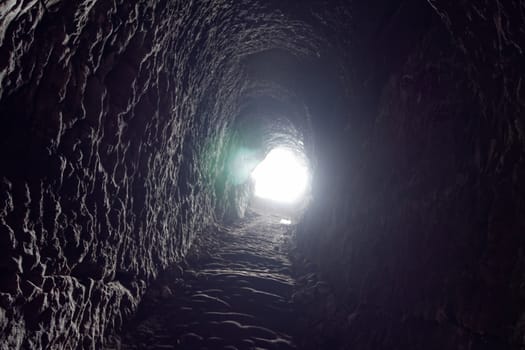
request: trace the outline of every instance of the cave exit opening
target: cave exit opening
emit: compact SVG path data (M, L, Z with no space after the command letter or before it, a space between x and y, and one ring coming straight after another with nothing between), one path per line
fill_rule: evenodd
M310 180L309 168L306 160L304 156L289 148L279 147L271 150L267 155L262 162L258 164L252 172L251 177L255 184L254 194L256 197L286 205L295 205L299 202L304 199L308 191Z

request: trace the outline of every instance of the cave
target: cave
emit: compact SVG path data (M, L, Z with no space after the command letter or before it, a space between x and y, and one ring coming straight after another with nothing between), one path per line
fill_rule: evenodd
M513 350L525 348L525 2L521 0L170 0L5 0L0 3L0 349L198 349ZM265 159L278 152L288 155L267 171L278 184L269 195L258 188ZM297 162L300 170L297 174L287 166Z

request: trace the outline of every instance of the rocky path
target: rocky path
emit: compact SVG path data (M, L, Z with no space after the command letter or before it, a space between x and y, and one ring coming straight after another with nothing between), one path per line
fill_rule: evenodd
M287 226L280 224L280 218L275 216L261 216L254 214L236 226L219 230L207 243L214 248L184 270L182 277L159 288L154 297L147 297L138 311L136 320L126 329L121 339L121 349L295 349L293 335L296 322L291 301L294 285L287 253Z

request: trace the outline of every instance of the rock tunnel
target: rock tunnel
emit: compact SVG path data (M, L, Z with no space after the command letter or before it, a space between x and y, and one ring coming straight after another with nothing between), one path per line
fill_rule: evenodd
M525 5L524 1L380 0L153 0L3 0L0 7L0 349L12 349L525 349L525 90L523 80L525 69ZM250 172L274 149L281 146L305 158L310 174L307 195L292 207L256 201ZM281 217L291 218L291 225L280 224Z

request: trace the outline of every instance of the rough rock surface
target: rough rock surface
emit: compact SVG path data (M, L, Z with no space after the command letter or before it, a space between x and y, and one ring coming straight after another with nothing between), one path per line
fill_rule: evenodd
M524 347L523 240L524 217L524 139L522 79L525 73L523 59L525 19L523 1L468 2L430 1L441 23L430 20L424 35L405 48L404 38L395 35L404 25L409 8L401 8L392 14L383 31L377 30L377 45L364 51L363 56L375 58L374 63L392 55L399 61L380 77L377 70L361 63L360 77L367 77L365 99L356 101L356 109L372 122L361 122L358 133L350 128L340 137L351 141L338 143L337 148L356 151L344 153L334 148L334 158L319 166L325 173L337 173L325 187L326 195L318 194L303 223L300 247L305 250L334 287L339 309L346 309L344 315L333 315L346 339L335 338L334 342L343 348L374 349L520 349ZM349 126L356 126L355 120L349 117ZM396 47L396 55L386 50Z
M98 348L132 315L149 285L162 271L176 267L196 239L217 223L242 217L252 190L244 181L250 165L276 144L285 144L307 153L313 166L313 201L297 232L298 251L330 286L331 292L319 296L319 311L309 317L337 329L329 335L325 326L318 328L332 348L385 349L520 349L525 346L524 239L525 184L524 147L525 6L523 1L385 0L307 0L303 1L219 0L111 0L5 0L0 3L0 349L41 348L59 349ZM232 174L239 161L245 175Z
M134 320L124 328L122 339L118 343L122 349L164 348L169 349L295 349L293 337L297 322L292 302L292 294L295 283L291 275L292 271L287 255L287 243L290 231L289 227L279 223L280 216L261 216L251 212L247 218L231 227L222 227L206 238L205 252L195 253L190 250L190 264L179 278L164 278L165 283L158 284L146 294Z
M232 219L243 214L251 188L236 183L230 174L233 155L245 141L234 128L237 119L243 119L243 107L280 84L257 79L257 69L248 71L246 57L263 50L284 48L302 56L314 50L309 28L258 1L59 1L11 0L0 4L0 244L0 347L5 348L99 348L106 336L118 330L123 320L134 311L149 282L183 257L195 236L217 220Z
M55 348L98 347L108 329L118 329L122 319L133 311L148 281L160 271L181 258L194 236L214 220L215 207L223 207L229 192L228 182L215 185L214 180L225 165L227 148L236 146L227 127L235 113L237 81L227 82L229 71L220 67L225 58L236 54L231 44L225 46L220 32L211 29L211 22L222 20L231 10L232 4L219 11L221 4L182 2L107 2L101 1L65 2L12 1L2 4L2 16L0 96L2 177L1 192L1 343L4 348L50 347ZM219 84L228 85L229 89L217 90ZM216 188L221 191L221 199L215 196ZM231 36L224 40L237 40Z

